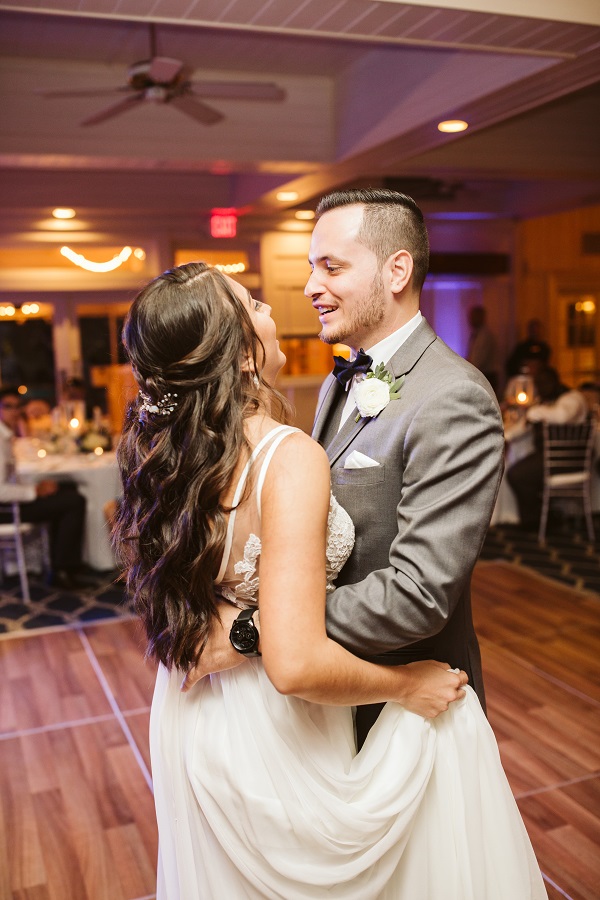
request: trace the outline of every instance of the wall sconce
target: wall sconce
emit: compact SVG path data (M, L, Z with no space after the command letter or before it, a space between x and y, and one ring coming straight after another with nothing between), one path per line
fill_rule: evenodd
M67 246L63 246L60 251L63 256L68 259L74 264L90 272L101 273L107 272L115 270L130 258L132 254L138 259L145 259L145 253L142 248L138 248L134 251L131 247L127 246L122 249L119 253L110 260L102 263L94 262L87 259L81 254L77 253Z

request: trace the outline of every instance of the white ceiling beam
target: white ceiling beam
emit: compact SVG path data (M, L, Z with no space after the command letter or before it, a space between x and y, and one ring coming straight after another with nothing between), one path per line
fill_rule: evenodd
M429 0L410 0L409 5L403 0L379 0L379 2L443 9L447 9L503 15L525 16L531 18L580 24L600 25L600 3L596 0L526 0L525 4L522 0L438 0L434 3Z

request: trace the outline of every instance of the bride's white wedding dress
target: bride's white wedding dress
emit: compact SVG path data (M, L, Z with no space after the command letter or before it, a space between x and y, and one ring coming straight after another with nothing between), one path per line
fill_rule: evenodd
M316 704L278 693L267 678L260 659L251 659L234 669L204 679L185 695L180 692L182 673L159 667L151 716L151 754L160 843L157 900L241 900L245 898L377 900L536 900L547 897L531 845L501 766L495 738L472 689L435 720L426 720L388 702L360 752L356 754L351 709ZM269 433L253 454L249 495L230 519L219 589L223 596L243 607L257 603L260 548L260 492L269 461L279 442L294 429L282 426ZM333 581L353 547L354 529L346 512L332 498L328 542L328 582ZM241 497L249 466L239 482L236 501Z

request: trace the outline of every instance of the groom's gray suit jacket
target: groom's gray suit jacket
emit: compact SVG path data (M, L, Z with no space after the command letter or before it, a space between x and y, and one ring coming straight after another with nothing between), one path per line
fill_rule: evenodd
M335 434L346 395L332 375L325 382L320 393L313 435L326 449L330 460L334 495L354 520L356 535L354 550L336 581L338 587L327 600L327 627L330 637L361 657L388 664L433 658L464 669L484 705L480 655L472 619L470 595L471 574L487 530L502 473L504 440L500 412L492 389L480 372L452 351L423 320L386 366L397 377L406 375L398 400L392 400L377 417L355 420L356 410ZM344 469L344 461L356 449L380 464L374 468Z

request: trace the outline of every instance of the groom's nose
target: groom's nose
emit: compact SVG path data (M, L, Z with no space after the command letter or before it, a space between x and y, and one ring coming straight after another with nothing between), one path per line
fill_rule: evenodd
M315 269L311 273L304 289L305 296L309 298L313 298L318 296L323 293L324 288L320 285Z

